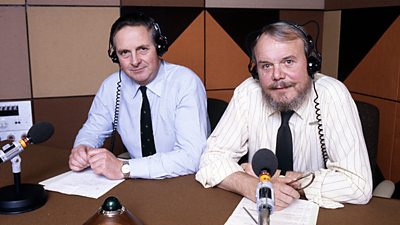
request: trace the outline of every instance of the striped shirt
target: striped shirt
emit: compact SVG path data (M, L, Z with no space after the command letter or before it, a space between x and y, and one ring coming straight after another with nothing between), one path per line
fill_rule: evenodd
M318 95L319 110L327 152L329 157L327 164L328 169L324 169L324 163L322 155L314 100L316 95L312 87L306 100L295 112L290 119L289 123L293 139L293 170L297 172L314 171L316 176L312 184L304 190L306 197L323 207L334 208L343 206L338 202L345 203L366 204L372 196L372 179L369 159L358 113L355 103L346 87L339 80L320 74L316 74L315 85ZM200 169L196 175L196 179L205 187L212 187L218 184L232 173L243 170L237 161L248 152L250 163L256 151L262 148L266 148L275 152L277 131L281 122L280 113L271 108L264 99L262 90L258 81L249 78L234 90L234 94L225 112L216 128L207 140L207 147L201 158Z

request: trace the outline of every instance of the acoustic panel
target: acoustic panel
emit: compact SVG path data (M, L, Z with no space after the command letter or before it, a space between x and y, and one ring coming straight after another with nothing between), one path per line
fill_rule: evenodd
M158 7L162 6L175 7L204 7L205 1L207 0L121 0L121 5L124 6L153 6Z
M205 44L204 35L204 13L201 13L187 28L173 43L169 48L168 52L162 57L169 62L185 66L189 68L195 72L202 80L204 82L205 77L204 76L205 72L204 51Z
M0 7L0 59L1 57L0 64L0 95L2 100L7 99L12 99L31 98L31 86L29 74L29 61L28 46L26 25L25 8L20 6L4 7Z
M247 67L249 62L249 58L243 50L229 35L213 17L207 11L206 16L206 52L205 56L206 66L206 80L205 85L207 90L226 89L232 89L236 87L247 78L250 76Z
M30 46L33 94L34 97L45 97L68 96L90 95L95 93L103 80L110 74L116 71L118 67L112 63L107 54L108 46L109 31L112 24L119 16L119 8L104 7L28 7L29 36Z
M120 4L120 0L84 0L86 1L78 0L27 0L27 4L30 5L61 5L65 6L69 5L82 6L119 6Z
M399 43L400 37L400 17L398 17L361 61L355 68L349 77L345 81L345 83L352 92L393 100L400 100L399 92L400 78L400 71L399 67L400 63L400 47Z
M367 54L387 29L399 15L400 7L385 7L381 8L350 9L342 10L341 27L339 58L338 80L344 81L350 74L353 70Z

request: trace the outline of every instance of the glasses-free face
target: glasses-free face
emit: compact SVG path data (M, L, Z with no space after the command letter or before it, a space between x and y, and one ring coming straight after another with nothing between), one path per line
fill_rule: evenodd
M153 39L151 30L149 30L144 26L125 26L117 32L114 38L114 42L117 55L121 69L131 78L140 85L146 85L152 81L157 75L160 64L160 59L157 53Z
M254 54L260 83L270 105L277 110L281 111L294 110L302 103L311 86L311 81L307 71L307 60L304 51L304 43L300 38L289 41L279 41L267 35L261 35L254 49Z

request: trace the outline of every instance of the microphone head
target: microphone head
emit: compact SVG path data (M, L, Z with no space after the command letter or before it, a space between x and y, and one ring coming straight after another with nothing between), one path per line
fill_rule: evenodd
M52 124L47 122L39 122L35 124L29 129L27 136L29 137L31 143L36 144L38 144L43 142L47 140L52 136L54 132L54 128Z
M277 159L275 155L271 150L267 149L264 148L257 151L254 155L252 159L252 167L254 172L258 177L262 171L266 171L272 176L274 175L277 169L278 165Z

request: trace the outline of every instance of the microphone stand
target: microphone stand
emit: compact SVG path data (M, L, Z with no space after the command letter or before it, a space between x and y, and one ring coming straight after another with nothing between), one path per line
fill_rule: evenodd
M14 177L14 185L11 185L0 188L0 214L17 214L26 212L31 211L38 208L42 206L46 203L47 199L47 194L42 185L36 184L21 184L21 157L18 155L10 160L12 164L12 170Z

